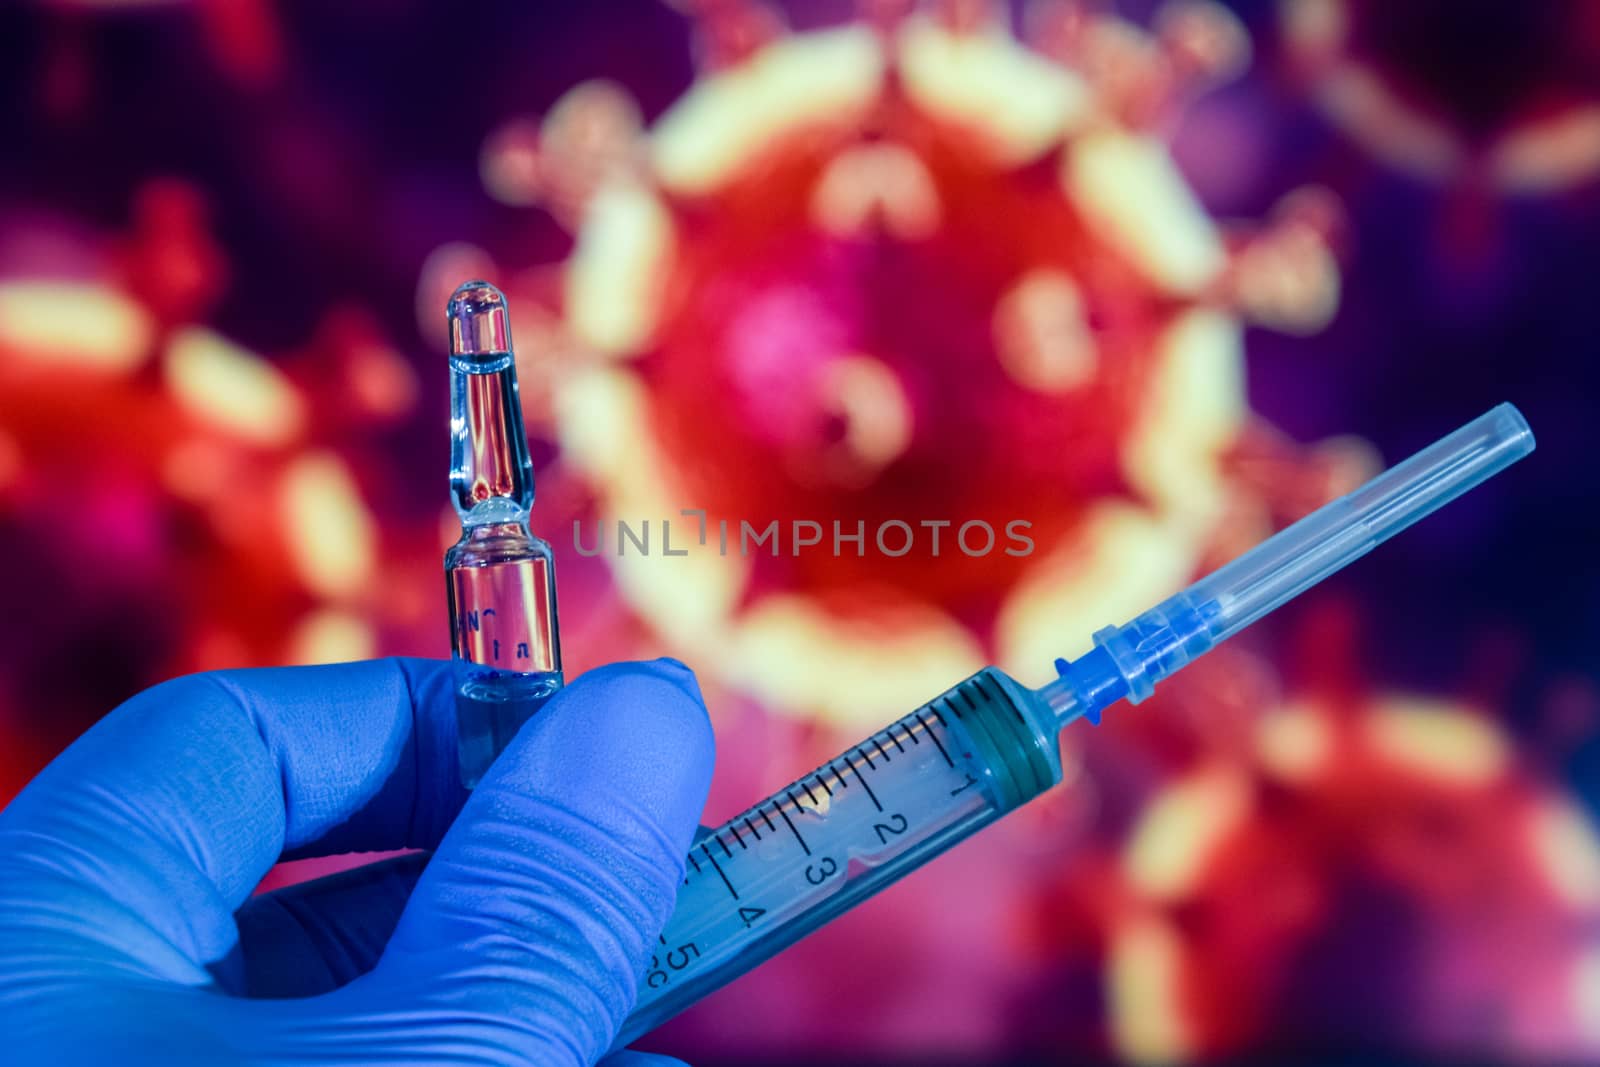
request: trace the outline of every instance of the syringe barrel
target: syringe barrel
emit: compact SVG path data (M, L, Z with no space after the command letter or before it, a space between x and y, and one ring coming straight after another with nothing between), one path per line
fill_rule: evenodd
M1053 715L1034 694L991 667L975 675L699 839L690 854L679 895L614 1047L618 1049L1055 784L1061 776Z
M1512 404L1501 404L1339 499L1327 505L1189 587L1188 597L1207 617L1213 643L1220 642L1343 567L1388 538L1446 504L1532 451L1535 443L1527 422Z

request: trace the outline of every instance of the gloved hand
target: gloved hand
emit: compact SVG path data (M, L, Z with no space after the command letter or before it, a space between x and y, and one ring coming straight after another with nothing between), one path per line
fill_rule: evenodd
M392 659L326 667L232 671L179 678L139 694L96 725L40 774L0 816L0 1060L15 1067L38 1064L590 1064L605 1053L634 1001L636 983L673 905L709 782L714 741L693 674L673 661L608 666L578 678L532 718L470 796L459 785L449 663ZM432 849L253 898L250 892L275 861L351 850ZM676 1062L625 1052L604 1060L608 1067Z

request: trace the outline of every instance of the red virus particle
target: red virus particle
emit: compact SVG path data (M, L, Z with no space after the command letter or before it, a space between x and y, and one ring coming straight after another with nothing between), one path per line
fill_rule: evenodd
M1134 1062L1167 1063L1356 1046L1454 1058L1552 1062L1586 1062L1600 1045L1595 1012L1600 956L1600 844L1586 816L1533 765L1482 710L1456 702L1402 695L1374 696L1347 665L1339 631L1354 622L1347 612L1324 613L1315 629L1317 666L1295 693L1250 719L1245 745L1228 753L1192 752L1172 763L1119 830L1057 873L1023 942L1039 953L1041 983L1022 1004L1031 1017L1055 1019L1057 1041L1075 1048L1096 1044ZM1088 762L1086 790L1115 792L1114 766ZM1125 818L1113 809L1096 813L1103 824Z
M708 71L648 130L622 90L600 83L577 87L542 120L516 120L489 137L482 166L488 189L506 202L543 204L577 234L532 382L543 381L565 468L590 485L596 513L633 522L670 520L689 557L669 562L605 548L629 604L684 654L764 701L854 723L872 721L990 659L1034 670L1059 650L1060 636L1132 613L1205 562L1239 494L1259 492L1233 476L1230 460L1251 422L1241 391L1241 314L1290 329L1314 329L1331 314L1338 294L1324 199L1292 197L1271 226L1225 234L1205 215L1155 134L1185 95L1238 68L1249 44L1229 15L1209 4L1170 5L1151 32L1068 5L1036 5L1032 48L1015 41L986 4L945 4L927 12L874 4L859 23L793 34L764 5L697 4ZM549 299L548 272L501 279L529 300ZM822 524L822 548L796 554L791 533L807 520ZM739 534L775 524L782 542L747 552ZM1011 540L1004 531L1021 519L1032 548ZM704 509L707 543L682 511ZM442 286L444 272L429 271L422 292Z
M439 538L433 516L378 522L368 496L405 485L370 442L374 430L411 411L417 389L409 366L362 313L334 308L304 350L272 363L205 325L202 317L225 283L227 265L205 228L202 196L187 185L163 180L136 195L132 233L55 256L60 272L0 277L0 529L11 565L7 582L30 621L8 642L0 709L7 750L48 756L126 695L170 675L204 668L359 658L396 639L411 645L437 621L436 575ZM34 234L35 246L62 249L82 238ZM21 786L25 772L0 779L0 797ZM379 553L391 571L377 596Z
M1508 5L1491 1L1386 3L1375 0L1283 0L1283 29L1291 59L1311 81L1318 99L1333 118L1384 161L1426 179L1489 191L1529 194L1559 191L1592 180L1600 170L1600 16L1593 5L1577 0Z

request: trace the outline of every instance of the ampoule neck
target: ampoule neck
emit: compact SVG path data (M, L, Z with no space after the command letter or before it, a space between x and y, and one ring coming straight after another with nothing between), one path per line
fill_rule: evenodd
M497 522L486 522L464 526L461 537L447 553L446 566L526 559L537 557L551 558L552 552L548 543L533 534L525 519Z
M513 536L520 532L527 535L530 531L528 510L517 501L507 498L491 498L466 511L457 510L462 520L463 537L479 539Z

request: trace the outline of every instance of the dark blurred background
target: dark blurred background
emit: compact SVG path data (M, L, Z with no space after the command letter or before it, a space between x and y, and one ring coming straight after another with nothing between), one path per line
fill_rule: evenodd
M0 674L0 804L96 718L145 685L188 670L449 651L438 559L454 535L447 503L442 299L460 280L483 275L508 290L539 487L534 524L556 547L568 672L613 659L672 652L699 670L719 733L714 821L988 661L1040 683L1051 659L1499 401L1515 401L1539 437L1535 455L1184 673L1153 700L1067 740L1068 784L708 1001L645 1043L702 1062L1201 1062L1592 1062L1600 1046L1600 614L1595 277L1600 264L1600 7L1583 2L1260 0L1210 4L619 0L582 4L68 0L0 10ZM867 558L580 556L572 526L680 518L681 507L727 520L868 523ZM870 529L888 519L1031 521L1037 550L1027 558L873 554Z

